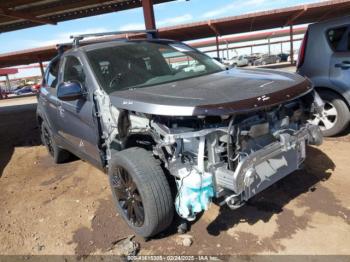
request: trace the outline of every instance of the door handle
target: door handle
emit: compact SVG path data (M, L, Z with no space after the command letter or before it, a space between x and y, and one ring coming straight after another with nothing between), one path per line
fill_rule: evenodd
M342 61L342 63L335 64L336 69L337 68L340 68L344 70L350 69L350 61Z

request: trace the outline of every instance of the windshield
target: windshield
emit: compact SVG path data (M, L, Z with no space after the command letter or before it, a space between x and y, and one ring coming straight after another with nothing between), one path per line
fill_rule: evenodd
M92 50L87 52L87 56L94 72L101 86L107 93L122 90L138 88L166 83L218 72L226 68L215 60L197 51L186 45L179 43L158 43L142 41L136 41L134 42L126 42L115 46Z

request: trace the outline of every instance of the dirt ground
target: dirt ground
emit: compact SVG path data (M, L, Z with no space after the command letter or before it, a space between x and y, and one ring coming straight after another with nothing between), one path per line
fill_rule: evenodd
M114 242L133 233L116 213L112 203L106 175L85 162L79 160L56 166L40 142L35 120L35 105L27 101L15 107L2 107L0 102L0 254L19 254L23 255L36 254L84 255L97 254L121 254L120 250L113 246ZM192 225L188 234L193 237L192 247L186 247L178 243L179 236L176 232L176 223L166 232L154 239L146 241L138 236L134 239L141 245L139 254L146 255L185 255L282 254L350 254L350 176L349 172L350 136L346 135L341 137L329 139L319 148L309 147L305 169L292 174L257 196L245 206L235 211L213 205Z

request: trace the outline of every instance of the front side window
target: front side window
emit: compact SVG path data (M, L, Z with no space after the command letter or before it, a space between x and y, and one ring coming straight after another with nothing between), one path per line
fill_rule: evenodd
M165 43L156 43L144 41L135 41L131 42L120 43L116 46L95 49L87 52L87 56L94 72L102 88L108 93L116 91L138 88L166 83L214 73L221 71L225 69L220 63L209 57L183 44L175 43L171 44Z
M65 58L65 62L63 76L63 81L66 82L70 82L75 81L81 83L83 86L85 82L85 75L84 73L82 64L80 62L77 57L71 56L69 56Z

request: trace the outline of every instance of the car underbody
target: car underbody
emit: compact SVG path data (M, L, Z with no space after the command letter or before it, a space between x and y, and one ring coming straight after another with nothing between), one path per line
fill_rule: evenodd
M119 108L112 104L109 96L99 89L93 94L96 106L96 115L99 119L101 138L101 156L107 167L109 161L112 157L114 150L122 150L133 146L145 148L153 153L154 157L161 160L165 172L175 178L177 187L177 193L175 201L175 209L181 217L190 221L195 219L198 213L207 209L210 203L215 199L220 205L227 204L230 208L235 209L241 206L249 199L282 178L301 167L306 156L305 149L307 144L318 145L322 143L322 136L319 128L307 122L311 115L322 106L317 93L311 90L305 95L279 104L267 107L254 109L236 114L212 115L174 116L148 114Z

